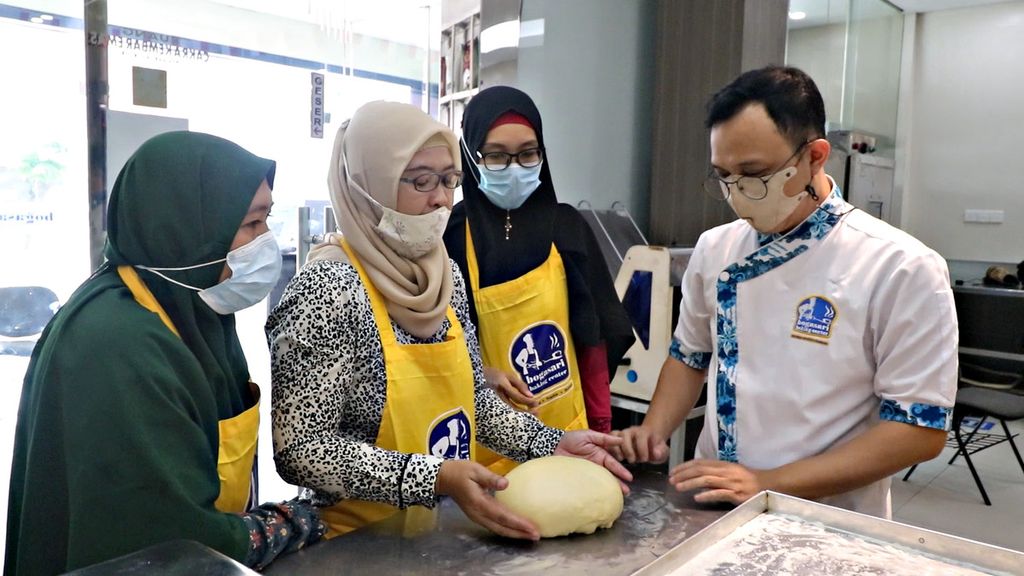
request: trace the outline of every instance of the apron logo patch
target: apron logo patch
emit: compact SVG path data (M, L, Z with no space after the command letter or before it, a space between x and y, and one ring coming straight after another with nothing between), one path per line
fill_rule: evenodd
M550 322L542 322L528 327L519 333L513 340L509 350L511 364L532 393L537 394L569 379L569 368L566 356L566 336L557 324Z
M797 317L792 332L793 337L805 339L827 344L837 315L836 307L830 300L822 296L811 296L802 300L798 305L796 311Z
M459 407L440 416L430 425L427 443L427 452L433 456L447 459L468 460L470 456L471 429L469 419L463 408Z

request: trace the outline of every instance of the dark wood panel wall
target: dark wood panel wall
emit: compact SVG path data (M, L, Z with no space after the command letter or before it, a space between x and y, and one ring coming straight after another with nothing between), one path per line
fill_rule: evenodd
M735 218L728 205L703 193L701 184L709 166L708 132L703 125L708 97L743 71L784 62L788 0L658 0L653 116L650 210L650 241L656 245L693 246L702 231Z

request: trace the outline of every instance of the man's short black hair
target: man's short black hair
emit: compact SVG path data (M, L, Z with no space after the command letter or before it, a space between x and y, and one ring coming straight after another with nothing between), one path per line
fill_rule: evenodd
M823 100L819 91L812 79L800 69L773 65L743 73L713 96L707 106L706 128L711 128L734 117L748 105L752 103L762 104L782 135L796 147L810 139L825 138L825 112Z

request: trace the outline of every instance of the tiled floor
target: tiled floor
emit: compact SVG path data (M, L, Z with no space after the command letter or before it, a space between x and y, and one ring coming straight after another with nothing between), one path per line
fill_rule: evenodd
M963 457L959 458L951 465L946 465L955 450L947 447L938 458L920 465L907 482L902 481L904 470L892 478L893 520L1024 552L1024 473L1017 461L1009 444L1003 443L975 454L972 458L993 505L986 507ZM1011 432L1022 434L1016 440L1019 449L1024 450L1024 421L1009 422ZM997 422L994 431L1001 430Z

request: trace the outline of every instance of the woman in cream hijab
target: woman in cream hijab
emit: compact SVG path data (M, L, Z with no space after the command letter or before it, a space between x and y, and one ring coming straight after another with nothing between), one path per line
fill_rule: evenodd
M546 427L530 414L513 410L485 385L476 332L469 318L465 285L456 265L449 259L441 238L462 173L457 141L452 132L411 105L375 101L360 108L337 132L328 181L341 232L313 252L266 323L272 351L274 451L278 470L287 481L306 487L330 529L328 537L340 535L413 504L432 507L441 495L450 495L471 519L503 536L538 539L537 527L498 504L488 491L505 489L508 481L472 461L474 439L517 462L554 454L584 457L605 466L625 481L632 478L604 449L619 439L591 431L566 432Z

